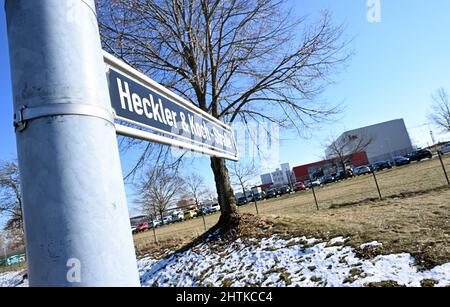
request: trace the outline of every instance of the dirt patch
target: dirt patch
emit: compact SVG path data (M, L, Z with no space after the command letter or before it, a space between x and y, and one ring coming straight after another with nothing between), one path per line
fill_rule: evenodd
M366 284L365 287L380 288L392 288L407 287L403 285L399 285L397 282L393 281L383 281L379 282L374 282Z
M355 255L359 258L369 260L367 259L372 259L379 255L382 255L383 249L382 247L378 246L371 246L369 247L363 248L359 248L359 247L354 249Z
M422 288L423 287L435 287L439 282L433 279L425 279L420 282Z

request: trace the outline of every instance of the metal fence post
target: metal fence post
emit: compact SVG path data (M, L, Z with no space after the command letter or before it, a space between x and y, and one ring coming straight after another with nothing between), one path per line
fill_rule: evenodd
M159 242L157 240L156 231L156 227L153 223L152 221L152 229L155 243Z
M312 190L316 206L316 207L318 211L320 210L318 202L315 191L314 186L315 185L310 186L312 187Z
M378 182L375 172L374 168L373 170L372 168L372 174L375 182L379 197L380 201L382 198L382 196Z
M257 203L257 199L256 199L254 191L252 189L252 196L254 200L254 203L257 215L259 215L259 211Z
M202 217L203 220L204 230L207 231L206 221L205 220L205 216L204 216L205 214L203 210L203 205L200 205L200 210Z
M254 201L254 202L257 215L259 215L259 211L257 202L256 197Z
M446 170L445 165L443 161L442 156L440 151L438 151L438 155L443 171L448 185L450 185L450 181Z
M14 104L17 149L24 206L23 210L27 248L29 286L140 286L115 130L111 113L111 108L95 8L94 0L7 0L5 4Z

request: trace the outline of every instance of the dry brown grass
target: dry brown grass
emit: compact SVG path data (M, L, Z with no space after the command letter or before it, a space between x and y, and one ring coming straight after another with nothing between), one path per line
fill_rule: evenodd
M349 243L355 246L365 242L376 240L383 243L382 253L391 253L408 252L413 254L424 267L430 267L450 261L450 190L447 184L438 158L386 171L377 174L381 190L385 199L379 200L372 176L364 176L332 184L316 190L321 211L316 210L312 193L308 191L258 203L260 215L275 222L275 227L267 232L267 236L274 232L295 235L329 238L341 235L350 238ZM189 242L204 232L202 218L156 229L156 233L160 243L155 246L152 231L135 236L137 251L168 247L173 249ZM214 226L218 219L218 214L206 217L207 228ZM241 213L255 214L255 208L253 204L239 208ZM450 155L444 159L446 167L450 170Z
M0 273L15 271L20 271L26 269L27 265L27 263L26 262L22 262L22 263L10 266L0 267Z

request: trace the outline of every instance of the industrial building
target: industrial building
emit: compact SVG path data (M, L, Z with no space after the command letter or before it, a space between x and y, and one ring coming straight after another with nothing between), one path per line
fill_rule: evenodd
M261 183L264 185L272 185L273 183L272 174L270 173L266 173L268 174L264 174L260 176L261 178Z
M405 155L413 151L411 140L403 119L397 119L345 132L335 141L345 145L346 150L345 155L350 155L356 152L354 149L360 144L368 141L368 145L363 148L358 148L357 152L366 151L369 163L373 163L386 160L391 160L396 156ZM328 160L334 158L333 150L329 148L325 153Z
M278 186L289 185L294 182L295 182L295 176L294 176L290 167L289 163L283 163L285 164L281 164L281 168L278 168L273 172L261 175L261 182L263 186Z
M303 182L307 180L314 180L319 178L325 175L330 175L335 174L342 170L341 163L335 159L330 159L300 166L294 167L293 171L295 178L297 182ZM369 164L368 158L366 152L362 152L358 153L355 153L344 158L346 166L352 168Z

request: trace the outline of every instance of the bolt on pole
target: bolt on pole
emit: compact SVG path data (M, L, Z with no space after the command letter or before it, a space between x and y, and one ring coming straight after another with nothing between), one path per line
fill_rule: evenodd
M29 286L139 286L139 279L114 124L106 114L112 114L98 28L94 0L6 0L5 6L15 113L17 122L16 137L18 157L24 203L23 207L27 248ZM23 110L41 114L23 123Z

